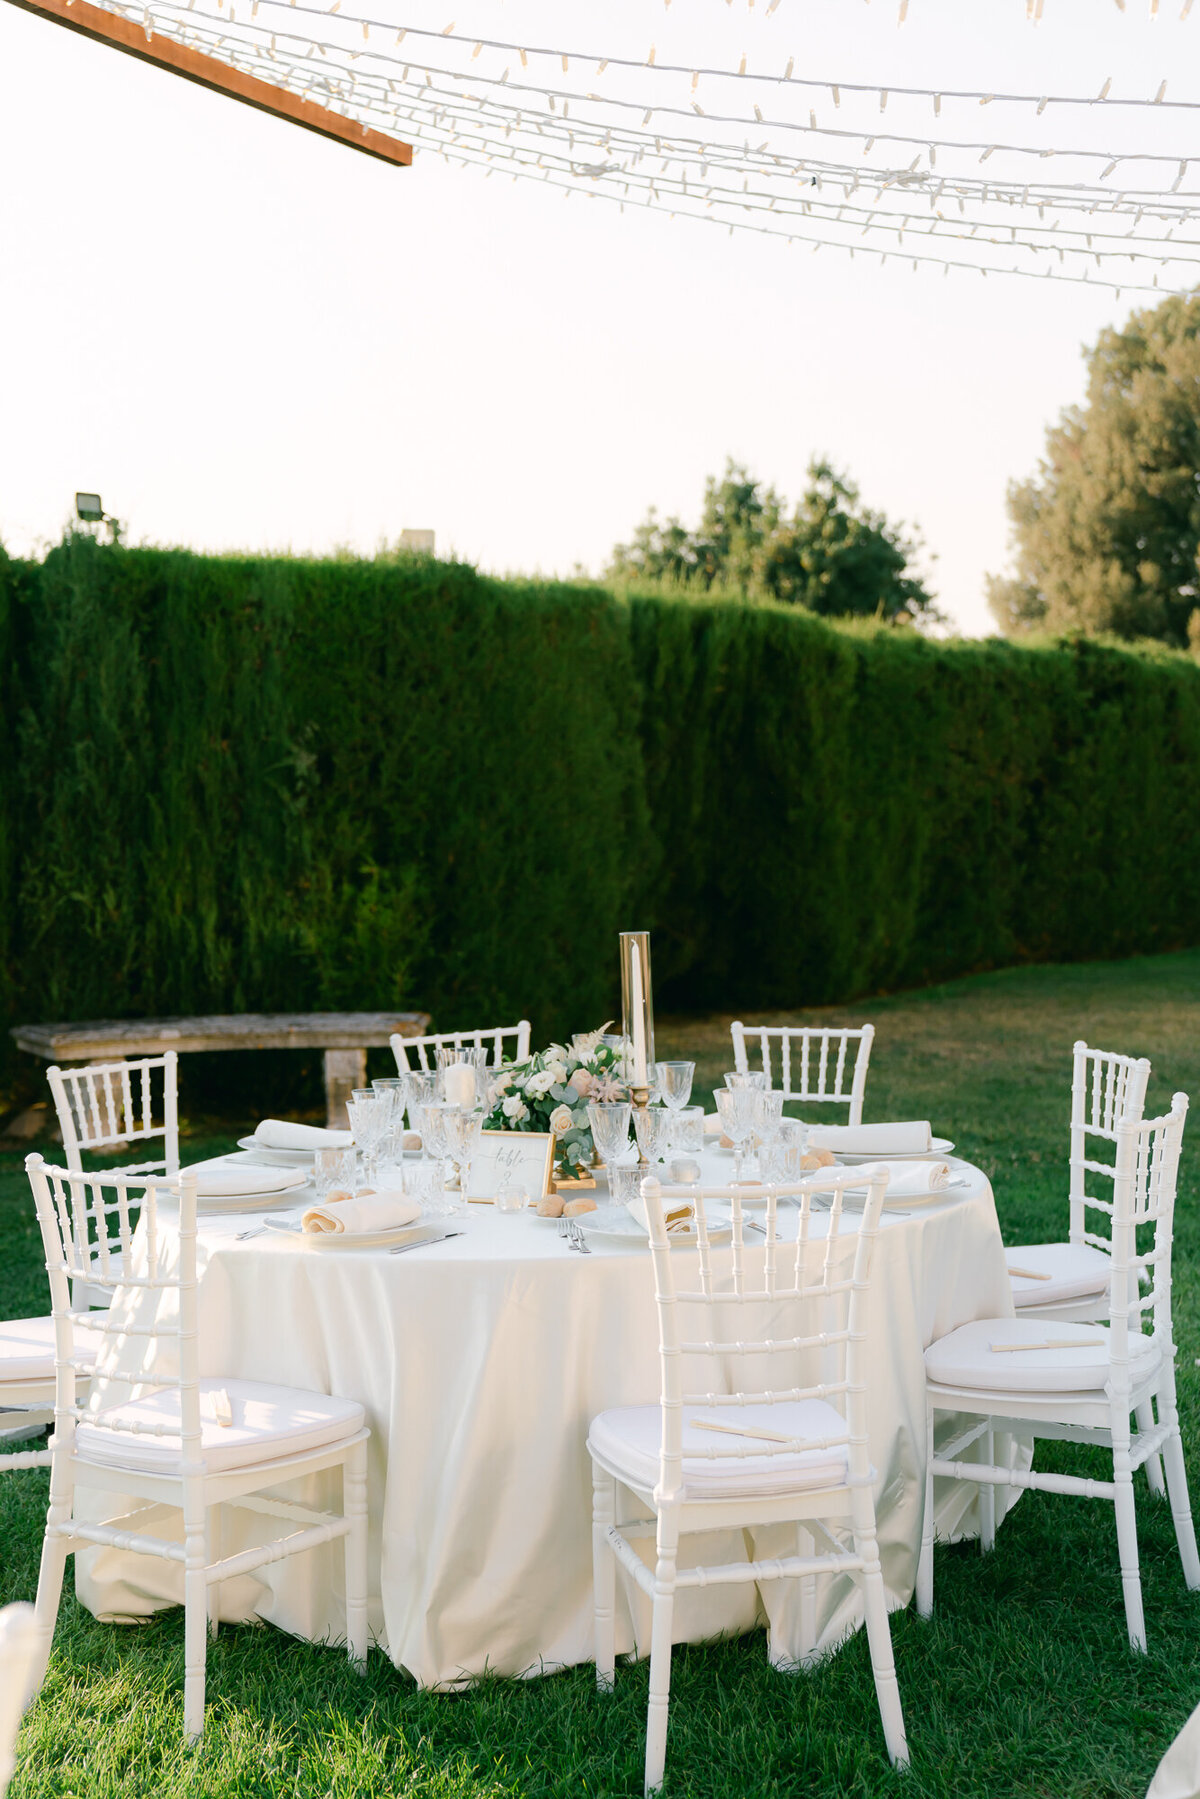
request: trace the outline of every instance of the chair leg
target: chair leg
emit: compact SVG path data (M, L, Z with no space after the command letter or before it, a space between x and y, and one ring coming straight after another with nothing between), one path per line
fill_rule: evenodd
M615 1520L616 1481L597 1463L593 1461L593 1558L595 1654L597 1688L603 1692L610 1692L615 1684L615 1558L606 1533Z
M66 1561L70 1546L68 1539L52 1534L49 1521L43 1542L35 1607L35 1622L38 1635L37 1676L36 1684L40 1686L48 1668L64 1577Z
M855 1524L854 1537L856 1553L864 1559L861 1577L866 1626L878 1703L889 1757L893 1765L901 1769L907 1767L909 1761L903 1715L895 1669L886 1601L872 1506L869 1525Z
M1114 1455L1115 1510L1121 1573L1130 1646L1136 1651L1145 1653L1146 1640L1138 1555L1135 1500L1132 1473L1127 1450L1117 1449Z
M1200 1587L1200 1565L1190 1504L1177 1410L1173 1370L1169 1366L1158 1396L1159 1416L1171 1429L1163 1448L1167 1488L1181 1561L1187 1587L1190 1591Z
M996 1488L990 1483L981 1483L979 1493L981 1553L986 1555L993 1550L995 1541L996 1500ZM989 1429L982 1439L984 1460L987 1465L994 1465L995 1457L994 1445L995 1441L994 1432Z
M925 1483L922 1535L916 1582L916 1600L918 1615L927 1618L931 1616L933 1608L934 1548L934 1480L932 1471L934 1451L934 1408L927 1403L926 1412L926 1442Z
M208 1600L206 1576L208 1549L204 1507L199 1507L197 1521L193 1524L185 1507L185 1545L184 1604L185 1608L184 1729L185 1741L196 1742L202 1737L204 1725L208 1623Z
M359 1672L366 1672L368 1649L367 1597L368 1543L368 1517L366 1443L362 1442L350 1451L343 1466L343 1513L352 1525L345 1539L345 1585L348 1658Z
M816 1625L816 1577L812 1573L800 1576L800 1658L803 1665L811 1665L815 1658L817 1634ZM816 1547L813 1533L803 1525L798 1525L796 1530L797 1540L797 1555L803 1558L814 1556Z
M1157 1452L1148 1458L1144 1465L1150 1492L1155 1496L1162 1496L1165 1491L1161 1458ZM1147 1400L1136 1409L1135 1414L1139 1432L1148 1431L1154 1427L1154 1412L1152 1400Z
M214 1560L222 1560L224 1553L224 1533L225 1515L222 1507L218 1505L208 1508L208 1522L209 1540ZM218 1637L221 1599L221 1583L214 1582L207 1585L206 1603L209 1637L213 1642Z
M649 1703L648 1707L644 1789L646 1796L655 1793L661 1788L665 1767L676 1572L677 1533L663 1530L660 1517L660 1535L652 1618Z

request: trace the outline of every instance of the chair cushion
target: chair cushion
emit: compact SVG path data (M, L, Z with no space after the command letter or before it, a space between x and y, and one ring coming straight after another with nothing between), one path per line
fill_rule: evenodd
M1107 1292L1112 1268L1111 1257L1090 1245L1076 1245L1069 1243L1054 1243L1005 1248L1008 1268L1026 1268L1051 1278L1040 1280L1011 1275L1013 1303L1018 1310L1024 1306L1052 1304Z
M685 1501L746 1495L762 1497L840 1485L847 1479L848 1457L846 1443L785 1455L710 1458L714 1450L752 1449L754 1439L691 1428L697 1418L731 1427L743 1424L792 1438L820 1441L847 1435L844 1418L826 1401L809 1400L782 1404L709 1408L688 1405L683 1408L683 1497ZM588 1446L629 1485L652 1490L660 1477L661 1410L658 1404L610 1409L593 1420Z
M364 1424L364 1408L356 1402L285 1387L215 1378L200 1380L203 1458L210 1473L318 1449L356 1433ZM151 1472L171 1472L183 1455L179 1429L181 1396L178 1389L161 1389L144 1397L105 1410L104 1416L117 1426L162 1424L170 1427L166 1434L156 1435L80 1423L76 1433L77 1454L93 1462ZM216 1422L214 1392L228 1394L233 1423L226 1427Z
M1105 1325L1018 1318L973 1321L937 1340L925 1353L927 1379L940 1385L1012 1393L1068 1393L1102 1389L1109 1376L1108 1330ZM1131 1377L1135 1382L1153 1369L1158 1353L1149 1337L1132 1338ZM992 1345L1012 1343L1040 1343L1048 1339L1057 1342L1078 1341L1078 1349L1024 1349L1009 1353L993 1351Z
M54 1381L55 1375L55 1331L53 1315L38 1318L0 1322L0 1388L6 1382ZM74 1334L76 1353L95 1357L102 1338L76 1323Z

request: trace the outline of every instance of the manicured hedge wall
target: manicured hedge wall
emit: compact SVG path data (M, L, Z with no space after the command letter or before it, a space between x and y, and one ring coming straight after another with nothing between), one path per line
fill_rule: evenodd
M594 1024L614 1010L615 932L632 924L653 928L659 1005L758 1008L834 999L1027 958L1106 957L1200 941L1200 673L1186 657L1087 645L935 644L889 629L836 628L783 607L609 592L594 586L492 580L432 559L312 561L102 548L76 538L36 565L0 561L0 1002L9 1020L243 1008L419 1005L445 1027L531 1016L538 1036Z

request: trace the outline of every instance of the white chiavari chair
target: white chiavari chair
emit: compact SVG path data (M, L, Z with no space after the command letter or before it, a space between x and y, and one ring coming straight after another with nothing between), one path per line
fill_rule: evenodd
M218 1624L221 1582L297 1554L343 1540L347 1647L352 1665L365 1668L367 1649L367 1543L366 1442L363 1407L357 1402L253 1381L200 1377L196 1264L196 1178L185 1170L169 1190L153 1177L59 1170L33 1154L25 1162L35 1197L50 1279L56 1334L56 1384L49 1503L36 1605L41 1673L49 1658L67 1555L90 1543L163 1558L181 1571L185 1618L184 1735L193 1740L203 1733L207 1635ZM76 1483L143 1501L143 1513L165 1505L182 1512L182 1542L75 1516ZM88 1321L103 1340L104 1380L94 1379L86 1404L80 1404L76 1385L80 1362L69 1284L86 1276L114 1289L111 1307ZM282 1519L291 1533L237 1554L213 1556L213 1532L221 1533L220 1507ZM266 1490L336 1466L342 1469L342 1512L324 1512L266 1495ZM110 1252L120 1249L123 1269L117 1273ZM141 1204L135 1246L132 1213Z
M933 1479L942 1476L979 1482L985 1493L999 1486L1108 1499L1114 1503L1128 1636L1135 1651L1146 1647L1137 1544L1133 1475L1152 1455L1161 1454L1185 1581L1190 1590L1200 1586L1200 1568L1189 1501L1176 1400L1171 1308L1173 1221L1179 1155L1188 1102L1180 1092L1163 1118L1117 1123L1107 1323L1020 1317L974 1321L938 1340L927 1351L927 1482L923 1544L917 1584L918 1609L928 1616L933 1606ZM1099 1446L1112 1453L1112 1481L997 1467L990 1446L997 1430ZM934 1432L938 1415L967 1414L972 1422L934 1453ZM982 1462L962 1461L963 1451L982 1439ZM1159 1422L1141 1423L1156 1400Z
M429 1034L415 1038L392 1034L390 1042L399 1075L418 1070L428 1072L437 1068L436 1051L443 1048L458 1050L474 1048L491 1050L491 1066L499 1067L505 1061L524 1061L529 1055L531 1024L527 1019L511 1027L493 1027L479 1030ZM417 1059L415 1063L409 1060L409 1052L414 1052ZM511 1048L506 1050L505 1046L511 1039Z
M163 1155L159 1160L121 1164L123 1171L176 1174L179 1167L176 1052L168 1051L163 1056L63 1068L51 1065L47 1076L54 1100L68 1169L82 1168L82 1153L163 1139Z
M588 1440L594 1479L593 1525L597 1680L602 1692L613 1688L615 1668L615 1572L618 1563L652 1603L650 1687L645 1762L645 1792L659 1788L665 1765L674 1600L679 1589L798 1576L804 1655L815 1647L815 1576L825 1571L851 1575L861 1586L878 1702L889 1756L897 1767L908 1762L880 1562L867 1438L866 1320L872 1257L888 1177L872 1173L859 1231L839 1237L845 1188L864 1184L864 1171L837 1168L795 1185L760 1188L766 1208L748 1235L739 1189L662 1188L651 1178L644 1185L660 1329L661 1403L612 1409L593 1419ZM677 1559L681 1536L782 1524L796 1526L796 1553L775 1558L681 1569ZM673 1257L663 1210L680 1199L696 1207L698 1259ZM732 1207L732 1245L727 1251L710 1244L714 1200ZM632 1495L642 1516L635 1523L615 1523L618 1485ZM795 1242L779 1237L777 1201L794 1200L783 1214L798 1232ZM695 1392L685 1390L684 1362L705 1371ZM644 1564L635 1543L649 1537L656 1544L654 1565ZM830 1211L813 1210L816 1196L830 1200Z
M12 1604L0 1610L0 1799L3 1799L15 1768L15 1746L22 1714L32 1699L39 1683L37 1677L38 1645L34 1608L26 1604Z
M735 1067L741 1073L751 1072L750 1051L753 1046L770 1087L783 1092L786 1099L807 1103L834 1103L848 1106L847 1125L861 1124L867 1074L874 1032L872 1023L857 1028L765 1026L748 1026L735 1020L731 1026Z
M1111 1195L1116 1166L1109 1160L1098 1159L1105 1147L1111 1157L1120 1121L1141 1121L1151 1067L1149 1059L1096 1050L1079 1040L1074 1044L1069 1163L1069 1232L1067 1242L1016 1245L1006 1249L1014 1306L1020 1316L1089 1322L1107 1317L1111 1253L1112 1200L1096 1196L1103 1187ZM1150 1492L1161 1495L1164 1489L1161 1459L1155 1454L1144 1464ZM1155 1422L1149 1407L1137 1421L1146 1430Z
M117 1164L115 1172L176 1174L179 1168L177 1093L177 1052L171 1050L158 1057L63 1068L53 1065L46 1071L60 1127L68 1169L81 1169L83 1153L144 1144L162 1139L163 1156L157 1160ZM79 1288L75 1294L76 1305L102 1307L108 1303L105 1289L93 1286Z

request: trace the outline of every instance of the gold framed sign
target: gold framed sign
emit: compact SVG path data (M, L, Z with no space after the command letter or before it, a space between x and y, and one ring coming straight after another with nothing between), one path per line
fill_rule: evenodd
M491 1203L500 1187L507 1183L518 1183L525 1187L533 1205L551 1190L556 1139L554 1133L485 1131L471 1163L467 1199L477 1203Z

